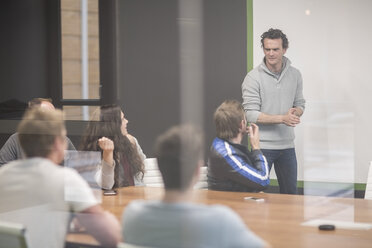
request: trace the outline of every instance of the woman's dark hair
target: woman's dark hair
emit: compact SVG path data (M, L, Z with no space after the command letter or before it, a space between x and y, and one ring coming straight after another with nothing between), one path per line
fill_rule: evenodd
M283 49L287 49L289 44L289 42L286 36L280 29L276 29L270 28L268 31L264 32L261 36L261 47L264 47L264 39L268 38L269 39L282 39L282 47Z
M144 165L142 159L141 159L135 146L130 141L127 136L123 135L121 131L121 126L122 122L121 115L121 108L114 104L110 105L105 105L101 106L98 120L91 120L88 124L81 141L80 150L91 151L102 151L98 144L98 139L105 137L111 139L114 143L114 159L116 164L114 174L115 172L115 180L114 187L118 187L119 177L119 161L124 156L131 168L131 171L136 178L143 178L144 172Z

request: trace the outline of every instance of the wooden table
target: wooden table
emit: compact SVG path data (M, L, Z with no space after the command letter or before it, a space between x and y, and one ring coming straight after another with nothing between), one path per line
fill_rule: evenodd
M301 226L303 222L314 219L331 219L350 222L354 222L372 223L372 200L311 196L256 193L247 193L225 192L206 190L195 190L194 195L194 201L207 204L220 204L227 205L240 215L249 228L274 247L368 247L372 247L372 229L364 230L337 229L333 231L320 231L317 227L309 226ZM114 196L102 196L102 205L104 209L111 212L120 220L125 206L131 201L137 199L160 199L164 191L160 188L138 187L126 187L118 190L118 195ZM67 240L71 242L94 244L92 238L87 235L77 234L69 234ZM247 196L251 196L265 199L262 203L243 199Z

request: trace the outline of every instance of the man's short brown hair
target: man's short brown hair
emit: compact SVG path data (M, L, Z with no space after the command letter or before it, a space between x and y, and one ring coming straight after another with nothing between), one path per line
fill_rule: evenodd
M264 32L261 36L261 47L265 48L264 47L264 41L266 38L269 39L282 39L282 47L283 49L287 49L289 44L289 42L286 35L279 29L275 29L271 28L268 31Z
M24 116L17 129L19 141L22 148L27 157L47 157L50 153L53 145L55 141L56 137L62 136L63 131L65 128L62 111L58 110L44 110L40 108L33 108L25 112Z
M226 100L217 108L214 114L214 120L216 129L217 137L222 139L227 140L234 138L238 135L241 121L245 119L245 113L241 103L235 100Z
M155 155L158 161L158 166L163 178L164 185L166 190L178 190L182 191L187 189L190 185L198 167L199 161L203 159L203 134L191 125L184 125L182 126L175 126L164 133L157 138L155 146Z

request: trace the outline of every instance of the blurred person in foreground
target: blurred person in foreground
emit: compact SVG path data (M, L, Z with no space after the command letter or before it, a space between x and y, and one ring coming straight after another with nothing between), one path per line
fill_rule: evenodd
M120 225L114 216L104 211L97 201L87 183L78 174L75 170L57 165L64 159L64 152L67 146L66 139L66 131L63 119L63 113L59 110L46 110L42 108L33 108L27 111L17 130L20 144L27 158L11 162L0 169L0 197L2 202L0 206L0 220L23 224L26 228L27 240L30 248L64 248L67 229L73 213L81 225L105 247L115 247L120 239Z
M201 247L263 247L267 244L247 228L245 224L236 213L226 206L195 204L191 202L191 198L194 184L198 181L200 166L204 164L202 144L203 135L190 126L175 126L157 138L155 149L155 154L158 160L158 165L164 182L165 192L162 200L148 201L139 200L133 201L127 206L123 215L123 236L124 242L135 245L166 248Z
M18 139L18 133L16 132L10 136L6 142L3 146L0 151L0 167L5 164L18 159L25 158ZM50 98L35 98L28 102L28 109L36 108L38 107L42 108L46 110L54 110L55 108ZM67 150L75 150L74 146L68 137L66 137L68 143L68 147Z
M265 158L260 149L259 132L258 126L253 123L247 126L247 123L244 110L240 102L233 100L226 100L217 108L214 114L214 119L217 135L212 144L209 155L208 166L208 188L213 190L230 191L256 192L264 190L270 184L268 165ZM244 136L249 134L249 140L251 147L251 151L245 146L241 144Z

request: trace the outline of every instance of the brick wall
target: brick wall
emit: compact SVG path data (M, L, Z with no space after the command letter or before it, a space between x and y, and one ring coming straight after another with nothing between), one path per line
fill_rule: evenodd
M62 43L62 70L63 92L63 99L78 99L82 98L81 75L82 71L81 60L81 0L61 0ZM98 18L98 0L88 0L88 39L89 69L89 99L99 99L99 41ZM81 107L73 107L65 107L66 119L80 120L82 117ZM94 107L89 110L93 111Z

